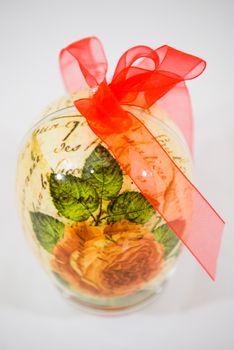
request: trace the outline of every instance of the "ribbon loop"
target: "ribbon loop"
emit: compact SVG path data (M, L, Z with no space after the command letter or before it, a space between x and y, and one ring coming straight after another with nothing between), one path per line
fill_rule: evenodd
M155 51L146 46L137 46L126 51L121 57L117 65L112 81L110 85L115 94L118 98L121 104L125 104L132 105L144 108L148 108L175 86L177 84L182 81L195 78L196 76L200 75L205 68L205 62L199 58L174 49L168 46L163 46ZM135 61L140 58L144 59L136 67L132 66ZM154 63L152 68L152 62Z
M155 50L160 60L159 70L167 72L180 77L180 80L188 80L193 79L199 76L203 72L206 67L206 62L203 60L197 57L175 49L169 46L165 45Z
M91 89L99 85L105 79L108 66L104 51L102 46L99 40L95 37L91 37L79 41L72 44L67 47L60 52L60 67L66 89L71 95L80 89L89 86Z
M138 64L140 68L150 70L150 66L153 71L156 68L159 63L159 58L156 52L150 48L142 45L143 46L136 46L132 48L127 50L120 58L117 64L112 80L113 81L117 78L118 74L125 69L131 67L138 59L142 59L145 58L145 62L141 61L142 62ZM153 62L153 67L152 65Z

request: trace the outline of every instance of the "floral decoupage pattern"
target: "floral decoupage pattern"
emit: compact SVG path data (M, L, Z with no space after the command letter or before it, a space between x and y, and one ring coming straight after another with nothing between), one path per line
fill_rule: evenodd
M39 243L51 256L51 268L57 277L73 289L95 296L106 297L122 296L134 293L159 274L167 257L177 244L179 240L166 224L160 224L161 219L155 212L153 208L140 192L134 191L122 191L123 179L123 174L119 165L106 148L99 143L86 159L80 176L52 172L48 175L49 191L51 200L59 215L61 220L41 212L31 210L30 215L33 229ZM64 223L63 218L69 219L69 223Z
M181 244L176 236L140 192L129 176L122 171L118 163L107 148L90 129L84 117L76 113L71 101L61 100L46 111L42 118L32 129L26 137L20 153L17 170L17 187L20 213L25 233L33 251L60 291L74 301L98 308L119 309L137 304L157 294L175 266ZM135 114L147 126L185 174L189 177L192 169L189 154L180 139L180 135L163 112L156 109L153 116L134 109ZM175 216L173 220L180 219Z

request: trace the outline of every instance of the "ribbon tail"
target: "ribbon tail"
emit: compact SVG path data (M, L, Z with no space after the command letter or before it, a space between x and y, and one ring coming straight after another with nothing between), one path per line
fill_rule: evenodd
M178 84L156 102L157 106L168 113L169 117L172 119L182 132L189 147L191 153L193 156L193 118L191 102L190 96L186 83L182 82Z
M92 99L86 99L75 101L76 107L86 118L90 127L94 132L107 146L117 160L126 174L128 174L140 191L167 223L177 236L190 251L212 279L215 279L217 261L224 222L216 212L178 167L143 123L132 114L120 108L119 104L107 86L102 85ZM101 127L103 120L105 127ZM124 125L121 123L124 119ZM107 109L108 113L104 113Z
M188 80L193 79L202 74L206 67L206 62L198 57L186 53L175 49L166 45L165 45L155 50L160 60L160 70L164 70L170 72L176 72L182 79L182 81L176 85L158 100L157 101L157 105L166 111L183 133L190 150L191 154L193 154L193 120L191 102L189 92L185 83L184 80Z

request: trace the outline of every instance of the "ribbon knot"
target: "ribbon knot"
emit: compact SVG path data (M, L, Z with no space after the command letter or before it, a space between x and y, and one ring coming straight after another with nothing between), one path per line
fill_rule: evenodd
M145 46L136 46L126 51L119 60L110 84L106 83L107 62L104 51L100 42L97 38L91 37L75 42L60 52L60 66L65 85L70 94L77 92L81 88L88 87L95 91L90 97L76 100L74 104L79 111L86 119L88 124L93 131L107 146L118 161L124 172L129 175L140 191L167 223L213 279L215 278L216 265L224 222L211 206L174 162L143 122L127 110L123 105L147 109L155 103L166 109L182 131L192 152L192 120L191 109L188 91L185 85L185 80L193 79L202 73L206 65L205 61L195 56L177 50L168 46L163 46L155 50Z

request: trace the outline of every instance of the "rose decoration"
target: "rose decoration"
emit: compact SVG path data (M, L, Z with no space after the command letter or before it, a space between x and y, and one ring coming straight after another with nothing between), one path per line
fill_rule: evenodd
M65 227L65 237L55 247L53 252L54 256L52 263L53 270L72 286L84 292L106 297L128 295L140 288L154 277L160 272L163 262L163 258L164 246L156 242L153 235L144 226L124 221L106 226L103 231L95 227L89 226L85 223L79 223L73 227Z

